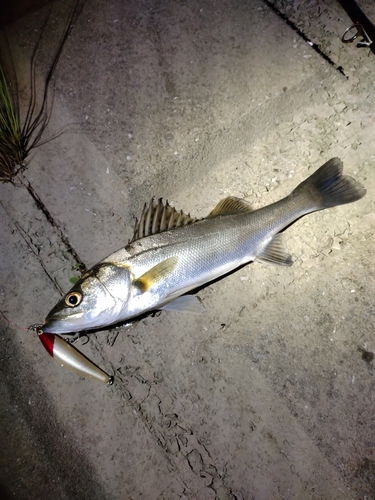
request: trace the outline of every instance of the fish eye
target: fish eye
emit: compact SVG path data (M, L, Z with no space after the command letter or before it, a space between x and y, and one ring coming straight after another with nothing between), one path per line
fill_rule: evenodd
M75 307L81 303L82 299L83 298L81 293L77 292L71 292L67 294L65 298L65 304L70 307Z

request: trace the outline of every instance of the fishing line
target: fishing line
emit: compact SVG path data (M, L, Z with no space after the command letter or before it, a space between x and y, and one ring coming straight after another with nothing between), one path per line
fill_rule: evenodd
M1 310L0 314L6 322L7 322L12 326L17 328L23 331L29 332L30 331L36 332L39 336L43 334L44 334L44 330L42 328L43 324L32 324L27 327L26 326L22 326L17 323L10 321ZM81 339L85 336L87 338L86 342L82 342L82 346L88 343L89 339L88 335L81 333L76 333L73 339L64 339L67 343L71 344L75 342L76 340Z
M1 316L12 326L20 329L24 331L28 331L33 330L37 328L42 325L31 325L28 327L22 326L16 323L9 320L1 310L0 312Z

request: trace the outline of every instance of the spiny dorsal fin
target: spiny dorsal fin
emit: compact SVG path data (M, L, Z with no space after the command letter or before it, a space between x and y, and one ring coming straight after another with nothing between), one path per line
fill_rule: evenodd
M153 197L148 205L145 203L140 219L136 221L134 232L134 235L131 241L132 242L141 238L162 232L174 228L190 224L198 220L198 219L190 217L190 214L186 214L181 211L177 211L174 207L171 207L167 200L164 204L162 197L156 203Z
M207 217L215 217L221 215L233 215L239 213L248 213L253 211L252 207L244 200L233 196L229 196L221 200L216 206L210 213Z

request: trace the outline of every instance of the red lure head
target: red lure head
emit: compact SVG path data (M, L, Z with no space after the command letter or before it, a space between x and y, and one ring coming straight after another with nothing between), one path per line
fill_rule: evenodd
M55 336L54 334L48 333L43 332L42 328L37 326L36 331L37 333L41 342L48 353L53 357L54 348Z

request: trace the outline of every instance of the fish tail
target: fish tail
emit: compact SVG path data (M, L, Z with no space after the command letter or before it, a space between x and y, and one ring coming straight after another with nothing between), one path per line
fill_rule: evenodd
M342 161L338 158L332 158L321 167L303 182L299 184L292 194L297 195L308 192L311 199L315 204L315 210L319 210L340 205L351 203L360 199L366 194L366 189L358 182L350 176L342 175L343 167Z

